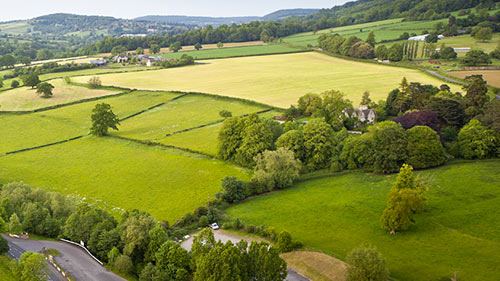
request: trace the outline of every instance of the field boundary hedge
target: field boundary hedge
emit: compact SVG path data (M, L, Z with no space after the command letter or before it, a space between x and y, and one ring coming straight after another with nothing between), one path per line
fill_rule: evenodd
M125 137L116 135L110 135L107 137L110 137L119 139L133 142L149 146L154 146L166 148L179 150L185 152L196 154L212 159L218 159L216 156L205 153L202 152L176 146L159 143L147 140L142 140Z
M150 107L133 114L132 114L121 119L118 121L124 121L133 117L135 117L148 111L166 104L175 100L177 100L183 97L187 96L187 94L182 94L184 95L177 96L169 100L156 105Z
M43 148L60 144L72 141L83 138L86 135L79 135L81 136L74 137L60 141L50 143L33 147L21 149L0 154L0 157L3 156L20 153L23 152L39 149Z

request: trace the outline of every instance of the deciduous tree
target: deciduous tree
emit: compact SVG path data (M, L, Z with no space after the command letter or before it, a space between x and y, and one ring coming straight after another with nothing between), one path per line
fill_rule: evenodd
M100 136L104 136L108 134L108 129L111 128L118 131L119 120L117 116L113 112L110 105L105 103L101 103L96 105L92 112L91 118L92 124L91 130L90 130L93 135Z
M286 148L282 147L275 151L265 151L261 154L257 155L255 159L256 165L254 169L254 173L252 179L252 181L258 188L259 193L276 189L282 189L290 186L299 175L301 167L300 161L295 159L294 153Z
M37 89L36 93L41 95L42 98L49 98L53 95L52 90L54 87L53 85L47 82L42 82L37 85Z
M384 259L380 253L374 247L368 246L365 246L355 249L349 253L346 259L347 263L347 281L385 281L388 279L389 273Z

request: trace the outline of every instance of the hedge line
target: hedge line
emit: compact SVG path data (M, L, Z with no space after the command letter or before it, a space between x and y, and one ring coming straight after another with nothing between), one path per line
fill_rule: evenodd
M181 98L187 95L185 94L183 95L182 95L175 97L172 99L161 103L150 107L146 109L142 110L138 112L125 117L119 120L122 121L123 121L139 115L143 113L148 111L166 104L170 102Z
M4 153L4 155L0 155L0 157L2 156L19 153L33 150L51 146L64 143L75 140L83 138L86 135L82 135L75 137L60 141L42 145L28 148L12 151Z

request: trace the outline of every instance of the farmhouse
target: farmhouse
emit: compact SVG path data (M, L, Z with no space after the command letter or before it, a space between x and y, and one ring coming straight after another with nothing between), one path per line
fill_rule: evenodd
M128 57L126 56L121 55L114 57L114 61L117 63L124 63L128 61Z
M376 120L376 114L375 110L371 109L369 109L365 106L362 106L358 109L347 109L343 110L343 112L347 118L357 118L359 122L366 123L374 124Z
M93 59L95 60L91 60L90 59L89 64L94 64L98 66L105 66L107 63L106 59Z

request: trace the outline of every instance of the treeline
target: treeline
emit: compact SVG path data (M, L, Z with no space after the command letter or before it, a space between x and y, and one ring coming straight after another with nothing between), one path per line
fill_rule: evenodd
M300 98L296 109L293 105L287 112L288 116L304 115L313 117L313 119L303 123L291 119L282 125L271 120L262 120L256 115L245 117L232 117L225 120L219 134L219 158L255 168L251 183L242 183L232 180L224 183L220 198L229 203L240 201L249 196L288 187L297 179L300 173L329 168L333 172L338 172L344 169L362 169L382 173L396 172L405 163L419 169L442 165L450 158L481 159L499 156L500 148L500 100L489 101L487 83L479 76L473 76L465 89L467 94L452 93L447 85L443 85L439 88L418 83L408 83L404 78L399 88L390 92L386 100L376 103L371 101L367 92L364 96L362 103L376 112L378 121L384 121L371 126L345 113L353 108L352 104L342 93L335 91L326 92L320 95L308 94ZM346 130L358 127L367 132L360 137L349 137Z
M32 188L22 183L11 183L1 187L0 196L0 230L18 234L22 231L53 238L64 238L78 242L82 241L87 248L102 261L107 263L121 273L135 275L142 280L284 280L286 276L286 264L279 256L279 249L272 247L266 243L252 243L248 249L245 241L237 244L216 242L210 230L203 231L200 237L195 238L191 253L181 248L177 241L188 232L197 228L199 218L211 215L210 222L218 218L218 211L213 207L201 207L195 212L199 217L194 217L192 222L185 218L171 227L165 222L158 222L148 213L136 210L124 212L118 221L111 214L92 205L81 203L77 205L74 201L60 194ZM200 226L205 227L208 223Z
M35 74L40 75L48 73L53 73L74 71L94 68L97 66L93 64L73 64L75 63L60 64L56 62L51 62L49 63L45 63L41 65L34 66L28 67L17 67L11 72L3 75L3 79L8 79L30 74Z

